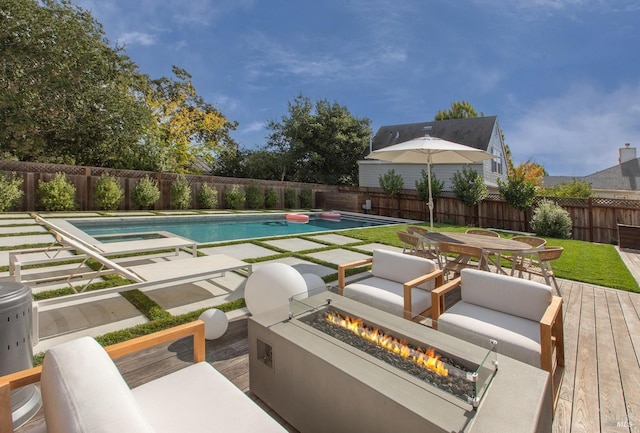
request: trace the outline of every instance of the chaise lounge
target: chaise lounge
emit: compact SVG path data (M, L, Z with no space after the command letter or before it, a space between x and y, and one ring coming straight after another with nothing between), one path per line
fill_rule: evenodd
M84 337L64 343L49 350L41 366L0 377L0 432L13 432L9 392L14 389L40 381L41 386L46 429L37 426L38 432L59 433L94 432L102 433L153 432L188 432L192 433L218 431L227 432L286 432L286 430L252 400L220 373L205 361L204 322L197 321L104 348L90 337ZM111 359L190 335L194 338L194 364L132 389L128 387Z

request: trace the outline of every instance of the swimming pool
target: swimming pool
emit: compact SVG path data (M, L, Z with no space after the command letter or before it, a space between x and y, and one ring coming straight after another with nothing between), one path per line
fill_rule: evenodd
M91 236L103 242L121 240L112 236L118 234L122 235L146 232L157 232L164 231L188 238L200 243L204 243L291 235L358 228L362 228L400 223L402 221L385 218L379 218L356 214L342 214L338 221L322 219L319 214L309 214L309 222L305 224L287 222L285 218L286 214L252 215L235 215L159 217L105 218L85 220L68 219L67 222Z

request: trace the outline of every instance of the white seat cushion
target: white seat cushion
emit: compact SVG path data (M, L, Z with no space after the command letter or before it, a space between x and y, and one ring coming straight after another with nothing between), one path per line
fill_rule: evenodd
M131 392L112 360L104 350L93 338L83 337L53 347L46 353L43 363L41 382L42 397L48 433L123 433L154 432L141 413Z
M449 309L438 318L438 330L482 347L488 347L488 339L495 339L498 343L497 350L499 354L507 356L537 367L541 367L540 326L537 322L461 301Z
M385 250L374 250L373 255L371 272L374 277L394 281L400 283L404 283L419 277L430 273L436 270L437 266L432 260L421 257ZM434 288L435 282L432 280L420 286L421 287L430 290Z
M210 432L284 432L287 431L230 381L205 361L190 366L133 389L132 392L141 410L157 432L187 432L191 433Z
M347 297L398 316L403 316L404 312L404 295L403 284L389 280L377 277L372 277L349 284L343 289L343 295ZM411 293L412 303L411 308L412 316L415 316L431 307L431 291L420 288L414 288Z

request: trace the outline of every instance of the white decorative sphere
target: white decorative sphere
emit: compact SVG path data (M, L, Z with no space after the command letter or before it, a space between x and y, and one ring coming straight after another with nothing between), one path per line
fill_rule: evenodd
M307 289L309 291L316 289L324 288L325 287L325 283L320 276L317 275L312 273L303 273L302 276L306 283Z
M226 315L223 311L213 308L215 309L209 309L203 312L199 317L205 324L205 339L210 340L216 339L222 336L226 331L228 327L228 320Z
M275 263L262 264L248 278L245 286L244 297L247 308L251 314L255 315L281 306L288 305L290 297L307 291L307 285L305 280L299 272L292 267L283 263Z

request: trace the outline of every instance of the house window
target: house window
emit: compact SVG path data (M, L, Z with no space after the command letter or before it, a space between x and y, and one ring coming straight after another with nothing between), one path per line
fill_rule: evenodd
M503 170L502 157L500 150L494 146L492 146L491 149L491 153L496 156L491 160L491 172L499 174L503 174Z

